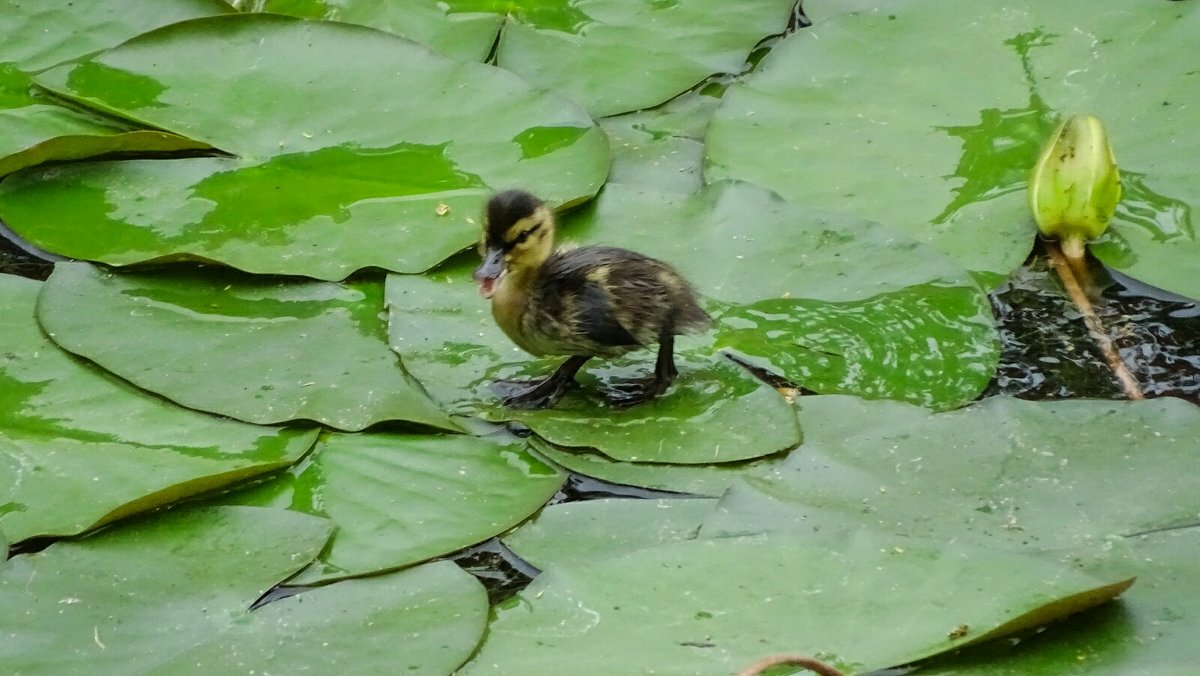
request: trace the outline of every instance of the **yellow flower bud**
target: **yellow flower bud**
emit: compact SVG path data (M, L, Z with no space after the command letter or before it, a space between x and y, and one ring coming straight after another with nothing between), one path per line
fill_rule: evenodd
M1073 115L1061 124L1045 147L1032 171L1029 183L1029 202L1039 229L1044 235L1062 240L1064 253L1082 257L1084 240L1098 237L1106 230L1120 200L1121 190L1117 165L1103 125L1098 118L1090 115Z

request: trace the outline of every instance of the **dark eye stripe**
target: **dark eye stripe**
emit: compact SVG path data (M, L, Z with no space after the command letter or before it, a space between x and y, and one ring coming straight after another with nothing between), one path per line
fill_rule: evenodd
M504 249L507 251L519 245L527 240L542 227L541 222L531 228L522 232L510 242L505 245Z

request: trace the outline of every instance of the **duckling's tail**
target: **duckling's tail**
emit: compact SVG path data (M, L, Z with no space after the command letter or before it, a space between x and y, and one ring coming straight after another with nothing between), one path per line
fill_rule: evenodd
M693 297L686 299L678 305L676 313L672 323L673 333L678 334L702 332L712 326L712 319L699 305Z

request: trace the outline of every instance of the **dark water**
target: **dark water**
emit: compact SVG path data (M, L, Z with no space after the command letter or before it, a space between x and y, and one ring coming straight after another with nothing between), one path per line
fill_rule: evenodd
M1126 398L1102 355L1098 351L1077 308L1068 299L1044 254L1036 253L990 296L1003 347L998 371L982 396L1009 395L1027 399L1096 398L1117 399ZM1197 302L1145 285L1090 261L1090 268L1101 292L1094 308L1109 336L1146 397L1175 396L1200 404L1200 306Z
M53 262L62 258L57 256L43 252L21 240L0 220L0 272L40 280L46 280L53 268Z

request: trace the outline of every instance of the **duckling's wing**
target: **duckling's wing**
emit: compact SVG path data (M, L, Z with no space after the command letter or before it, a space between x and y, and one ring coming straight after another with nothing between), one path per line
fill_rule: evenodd
M536 307L534 322L546 333L552 334L551 338L576 354L596 354L619 353L642 344L620 321L611 294L603 285L604 275L597 272L607 270L612 263L611 249L599 247L585 247L559 252L545 264L537 287L538 293L532 305Z
M618 347L623 346L636 346L641 343L632 335L620 321L613 305L611 296L603 287L593 282L587 282L582 285L578 298L575 320L580 332L587 336L589 340L601 345Z

